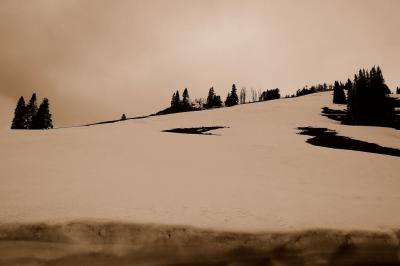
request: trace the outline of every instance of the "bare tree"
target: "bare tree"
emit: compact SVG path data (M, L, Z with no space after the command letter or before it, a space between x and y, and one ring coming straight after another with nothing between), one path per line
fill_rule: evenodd
M202 98L197 98L194 100L194 104L196 108L198 108L202 109L204 106L205 100Z
M257 93L256 90L255 91L252 87L251 89L251 101L254 102L258 101Z
M247 91L245 87L242 87L241 91L240 92L240 104L242 104L246 103L246 95Z

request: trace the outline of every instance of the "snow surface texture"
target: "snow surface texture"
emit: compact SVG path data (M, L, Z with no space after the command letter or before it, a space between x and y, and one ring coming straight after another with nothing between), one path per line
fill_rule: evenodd
M187 225L205 228L254 232L277 230L299 230L317 228L352 230L382 230L400 227L400 158L391 156L313 146L305 142L310 136L298 135L297 127L319 127L335 130L341 135L391 148L400 148L400 132L390 128L342 125L321 115L321 108L327 106L335 110L345 106L331 105L331 91L297 98L285 99L205 111L159 116L104 125L43 131L15 131L0 129L0 221L4 223L24 222L62 222L80 219ZM170 134L161 131L176 128L202 127L223 126L230 127L211 131L219 135Z

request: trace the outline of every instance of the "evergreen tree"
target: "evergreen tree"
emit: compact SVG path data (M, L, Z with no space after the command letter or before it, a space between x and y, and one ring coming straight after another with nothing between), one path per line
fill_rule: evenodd
M213 107L221 107L222 105L222 101L220 96L216 95L215 94L212 104Z
M234 83L232 86L231 95L232 105L237 105L239 102L239 98L237 92L236 86Z
M31 128L36 129L46 129L53 128L53 126L51 116L52 116L49 109L49 102L47 98L44 98L43 101L40 106L34 119L32 125L34 126Z
M189 107L190 105L190 100L188 90L189 89L185 88L182 95L182 105L185 107Z
M123 121L127 119L125 114L122 114L121 119L119 119Z
M400 87L397 87L396 92L396 94L400 94Z
M179 91L177 90L175 94L174 106L177 107L181 104L181 101Z
M224 103L225 103L225 106L232 106L230 105L231 103L231 95L229 91L226 98L226 99Z
M25 101L23 97L21 96L19 99L15 109L14 116L11 127L11 129L26 129L26 110Z
M209 108L213 107L215 95L214 89L212 86L209 90L209 91L206 103L206 107Z
M27 106L26 107L26 128L30 129L33 125L32 124L38 111L37 102L36 93L33 93L29 102Z
M176 95L174 91L171 101L171 107L172 107L176 106L176 101L175 103L176 97Z
M348 79L345 85L345 88L343 88L347 91L350 91L353 85L351 80L349 79Z
M335 81L334 85L333 98L333 103L340 104L345 104L346 102L346 98L344 90L344 85L339 83L338 81Z
M238 104L239 102L239 96L238 98L236 86L235 84L232 85L232 89L231 91L228 95L225 102L225 105L229 107L229 106L233 106Z

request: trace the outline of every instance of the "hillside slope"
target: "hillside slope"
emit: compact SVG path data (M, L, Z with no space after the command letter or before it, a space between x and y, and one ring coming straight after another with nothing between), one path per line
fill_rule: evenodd
M374 229L400 227L400 177L400 157L345 150L340 150L314 146L307 143L308 136L298 135L297 127L313 126L334 129L341 135L400 149L400 132L390 128L345 126L320 115L321 107L328 106L333 108L331 102L331 91L297 98L276 100L221 109L153 117L106 125L43 131L15 131L5 130L0 132L1 183L0 190L0 221L5 222L65 221L79 219L96 219L146 223L184 224L208 228L251 231L268 230L293 230L311 228L358 229ZM229 128L215 130L216 135L209 136L167 133L161 131L167 129L200 126L225 126Z

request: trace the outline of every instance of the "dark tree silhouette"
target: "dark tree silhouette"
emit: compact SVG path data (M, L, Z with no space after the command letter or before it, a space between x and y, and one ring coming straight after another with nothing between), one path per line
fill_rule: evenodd
M179 112L182 106L182 100L181 102L179 91L177 90L173 95L171 101L171 107L169 108L171 112Z
M360 70L358 74L355 75L352 89L348 92L347 118L347 122L353 124L383 125L395 120L394 104L394 100L387 95L391 93L390 91L385 83L380 67L378 66L377 68L373 67L369 72L364 69Z
M174 107L178 107L181 103L180 95L178 89L175 94Z
M222 106L222 102L220 96L216 95L213 87L212 86L209 90L208 96L207 99L205 106L205 108L209 108L220 107Z
M400 87L397 87L396 92L396 94L400 94Z
M212 86L209 90L208 96L207 98L206 107L209 108L213 107L213 104L215 96L214 88Z
M346 91L350 91L351 90L353 85L351 80L349 78L344 86L344 88Z
M47 98L44 98L42 103L41 104L33 121L33 125L32 129L48 129L53 128L52 120L51 116L52 116L49 109L49 102Z
M122 114L120 121L121 120L126 120L127 119L125 114Z
M232 106L237 105L239 103L239 99L237 93L236 85L234 84L233 83L231 91L228 95L225 101L225 105L229 107Z
M21 96L19 99L15 109L14 116L11 127L11 129L26 129L26 110L25 101L23 97Z
M215 96L213 100L213 107L221 107L222 105L222 101L220 96L219 95L215 95Z
M185 107L189 107L190 105L190 100L188 90L189 89L185 88L182 95L182 105Z
M172 107L176 105L176 101L175 103L176 97L176 93L174 92L172 97L171 100L171 105L170 106Z
M167 108L156 113L158 115L168 114L175 113L193 111L200 109L193 106L190 100L189 93L187 88L186 87L182 95L182 101L178 90L174 93L171 99L171 106Z
M338 104L345 104L346 102L346 98L345 94L344 89L345 86L337 81L334 82L333 97L333 103Z
M260 96L259 101L265 101L269 100L278 99L281 97L280 94L279 89L277 88L275 89L269 90L262 92Z
M224 101L225 106L232 106L230 105L231 101L231 96L230 92L228 92L225 102Z
M32 124L38 111L36 93L33 93L29 102L26 107L26 128L29 129L33 127L33 125Z
M325 83L323 84L319 84L315 86L311 86L311 87L306 86L301 89L297 90L295 95L290 96L293 97L297 97L306 95L318 92L328 91L332 90L332 86Z

